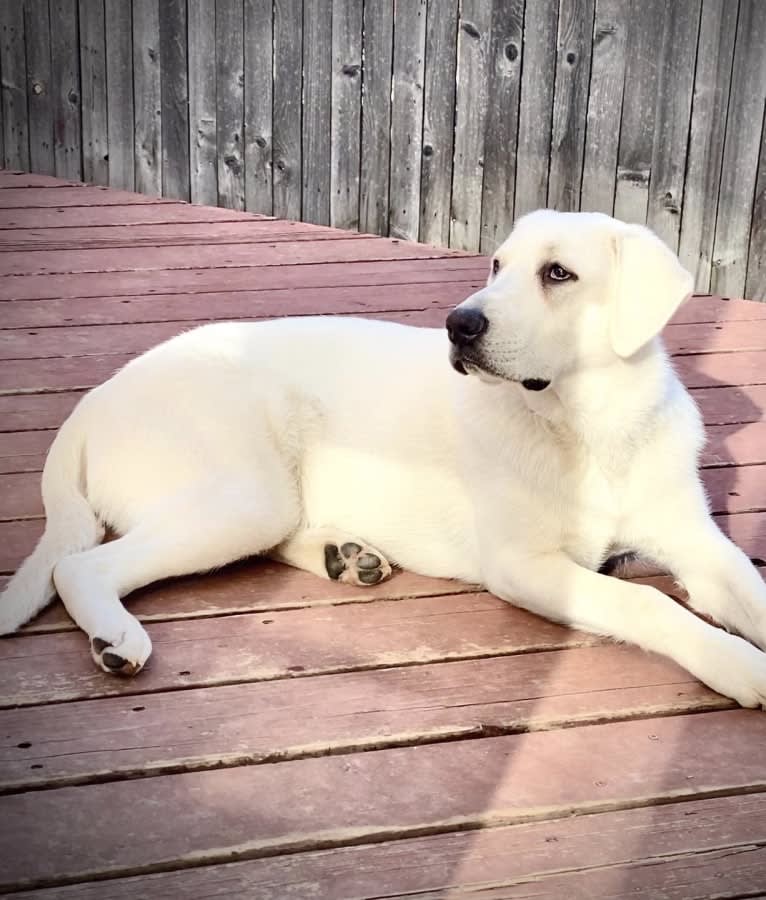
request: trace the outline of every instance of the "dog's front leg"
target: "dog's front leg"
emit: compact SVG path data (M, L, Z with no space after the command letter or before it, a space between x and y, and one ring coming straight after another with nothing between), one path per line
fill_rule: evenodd
M653 587L622 581L598 574L580 566L562 552L524 553L515 548L500 550L485 567L485 582L489 590L501 598L558 622L632 643L670 657L712 688L749 708L766 704L766 655L741 638L710 625Z

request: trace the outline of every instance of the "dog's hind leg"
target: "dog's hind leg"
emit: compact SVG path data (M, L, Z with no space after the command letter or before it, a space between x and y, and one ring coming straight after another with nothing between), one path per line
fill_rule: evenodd
M69 614L90 638L92 655L97 664L107 672L130 675L139 671L151 653L151 642L142 625L122 605L121 598L137 588L164 578L206 571L267 550L278 543L296 527L300 514L297 492L286 472L269 471L268 485L239 480L228 484L213 480L159 504L133 528L116 540L63 559L54 569L54 583Z
M298 531L270 553L271 558L308 571L325 578L359 586L374 585L391 576L392 568L381 552L355 537L331 528L309 528Z

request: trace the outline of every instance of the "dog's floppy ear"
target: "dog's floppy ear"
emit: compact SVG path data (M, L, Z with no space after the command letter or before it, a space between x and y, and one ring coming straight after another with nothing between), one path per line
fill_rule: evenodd
M622 358L629 358L660 332L677 309L693 290L693 277L681 265L675 254L656 236L648 229L641 226L628 226L617 235L617 277L610 315L610 338L613 349Z

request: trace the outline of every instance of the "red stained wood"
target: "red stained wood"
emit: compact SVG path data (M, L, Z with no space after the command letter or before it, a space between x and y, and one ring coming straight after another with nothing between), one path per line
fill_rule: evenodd
M344 240L302 241L299 247L289 240L275 243L227 243L197 246L192 252L185 246L168 245L154 247L69 250L41 250L19 254L4 254L0 256L0 276L125 272L210 268L221 269L293 264L300 253L301 264L351 262L365 260L406 259L450 256L445 251L423 245L366 236L353 236ZM476 265L475 257L465 257L471 260Z
M147 224L232 222L262 220L272 220L272 217L258 214L247 214L228 209L198 206L182 203L142 203L133 205L105 206L59 206L43 208L0 209L0 230L9 230L98 226L104 228L108 237L111 227Z
M39 472L42 468L47 451L54 437L55 431L20 431L18 432L0 432L0 473L23 472ZM4 503L0 503L0 514L4 507Z
M671 320L672 324L680 324L696 322L706 322L723 323L737 321L748 321L766 318L766 304L742 299L725 298L715 295L701 295L693 297L680 307Z
M300 900L380 900L382 890L388 898L439 900L470 895L498 898L560 897L588 900L629 895L644 900L697 900L710 894L711 884L723 896L758 896L761 889L765 864L762 847L766 834L763 793L677 803L620 810L510 826L443 834L193 868L24 893L24 900L125 900L144 895L164 898L201 897L212 900Z
M70 227L64 229L57 227L26 229L0 229L0 252L84 250L171 246L177 245L263 243L287 241L361 239L357 233L292 222L276 222L272 220L241 219L236 221L143 225L116 225L107 229L98 226Z
M603 646L464 661L206 688L33 707L4 712L0 754L0 790L118 776L167 772L180 768L209 768L356 749L481 735L501 731L544 730L571 724L732 706L730 702L704 687L673 663L628 646Z
M486 276L484 260L468 256L456 256L449 258L393 259L272 266L244 266L233 268L196 268L106 273L90 273L26 276L22 278L0 278L0 301L76 297L123 296L177 293L181 294L228 290L268 290L318 286L387 285L466 280L475 281Z
M0 209L68 207L86 207L106 205L167 204L177 202L156 197L139 195L123 191L97 186L78 185L74 187L65 186L29 188L9 188L0 192Z
M155 650L150 664L134 679L120 679L97 670L89 656L87 640L81 633L37 634L8 637L0 642L0 706L11 706L246 681L260 681L341 671L542 650L594 644L600 639L549 623L483 592L299 609L252 614L151 623L148 628Z
M766 763L758 750L766 739L766 717L749 711L726 712L589 726L561 730L314 759L61 789L4 798L4 827L0 833L0 855L6 862L3 886L66 878L83 880L96 873L121 874L156 866L177 867L183 860L230 862L240 856L397 835L405 838L427 828L442 830L564 816L580 811L631 807L652 802L761 788L766 784ZM549 833L555 835L558 823L548 823Z
M713 353L694 356L678 356L673 359L674 367L685 384L692 388L719 387L723 385L761 385L766 383L766 351L744 351L733 353Z

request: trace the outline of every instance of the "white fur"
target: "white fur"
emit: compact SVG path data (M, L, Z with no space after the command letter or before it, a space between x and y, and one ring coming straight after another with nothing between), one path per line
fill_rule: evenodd
M724 537L711 519L695 465L704 434L698 411L668 362L657 333L691 289L691 278L652 233L596 214L566 214L543 211L523 218L496 254L501 271L461 306L481 309L490 327L466 358L467 378L451 369L446 332L357 319L316 318L209 325L178 336L132 362L81 402L54 441L42 480L48 523L44 537L0 600L0 631L18 628L53 595L52 577L69 612L82 628L137 671L152 649L145 631L119 602L126 592L163 577L210 569L247 555L267 552L322 575L323 546L331 538L369 542L390 560L417 572L481 583L496 595L558 621L639 644L672 657L713 688L750 707L766 703L766 655L752 645L766 646L766 587L746 556ZM622 549L634 550L672 572L689 590L692 605L740 636L713 627L655 589L596 574L605 557ZM551 286L540 274L555 260L579 278ZM99 519L124 537L100 546ZM528 391L519 382L534 377L552 382L543 392Z

